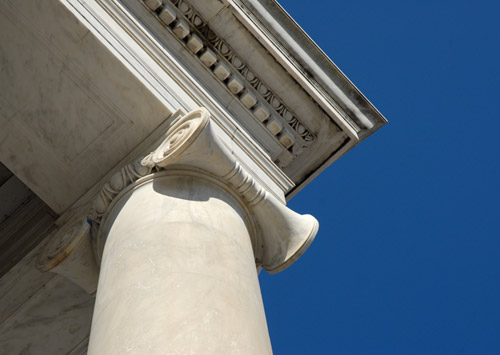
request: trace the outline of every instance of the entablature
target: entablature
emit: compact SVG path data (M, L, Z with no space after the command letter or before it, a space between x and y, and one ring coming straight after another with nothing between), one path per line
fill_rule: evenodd
M124 0L125 5L151 32L162 45L169 48L181 43L173 52L181 53L184 66L196 76L203 88L219 99L221 103L259 144L269 153L271 158L294 183L295 187L284 192L290 197L327 166L384 124L386 120L295 23L274 0L262 5L259 1L229 1L144 0L142 8L135 0Z

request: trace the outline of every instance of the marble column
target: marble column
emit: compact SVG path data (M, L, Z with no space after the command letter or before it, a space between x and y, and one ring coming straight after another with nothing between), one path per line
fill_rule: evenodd
M194 171L174 170L156 173L142 180L122 194L107 220L104 232L107 236L102 260L89 349L89 354L223 354L228 353L251 354L270 354L271 350L249 231L254 229L248 210L239 197L214 178Z
M258 271L261 267L271 273L279 272L294 262L308 247L317 233L318 223L312 216L296 214L260 185L218 137L210 123L209 113L204 109L199 109L175 120L157 150L118 171L103 188L89 214L93 246L100 269L88 354L272 354L258 279Z

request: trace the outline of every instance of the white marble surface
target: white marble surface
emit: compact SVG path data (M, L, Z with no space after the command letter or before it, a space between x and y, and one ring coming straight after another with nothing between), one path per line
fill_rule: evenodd
M271 349L249 233L247 212L240 201L226 191L224 185L193 175L171 175L159 176L140 185L122 196L106 223L105 231L109 231L103 257L89 348L89 354L271 354Z
M38 292L33 295L16 313L1 324L0 333L0 354L30 354L34 355L57 354L67 354L87 336L90 329L90 323L94 299L81 290L78 286L59 276L55 276Z
M71 282L60 276L50 273L42 273L34 267L42 243L5 275L0 280L0 354L52 355L59 355L68 354L75 350L72 354L77 355L83 354L86 349L85 342L90 330L90 325L94 299Z
M56 275L52 274L45 274L41 272L35 267L35 263L41 248L45 244L42 242L39 246L35 248L27 255L7 273L0 279L0 324L2 324L10 317L35 293L42 289L46 283Z
M224 353L263 354L271 351L257 276L256 266L262 266L271 273L282 271L300 257L314 239L319 225L313 216L296 214L266 191L240 164L213 130L208 110L201 108L173 120L159 147L145 157L127 166L114 176L98 195L89 214L96 251L101 267L89 349L90 354L149 353L178 353L211 354Z
M170 113L130 72L109 50L58 1L43 3L32 0L8 1L0 3L0 125L0 160L56 212L61 213L69 206L166 118Z
M351 131L341 132L335 122L345 129L349 111L334 115L329 102L314 103L315 79L327 86L335 81L352 94L353 108L375 119L373 129L360 132L363 139L385 122L346 78L315 48L306 43L306 38L276 5L271 5L267 14L259 6L266 1L191 1L245 62L261 75L318 137L317 144L297 157L284 148L255 115L217 79L191 51L159 22L140 0L111 1L71 0L44 2L33 0L4 0L0 7L0 160L57 212L62 213L82 196L100 188L95 184L141 145L141 154L146 153L151 132L167 123L164 119L178 108L185 112L204 105L216 115L218 133L249 174L280 201L297 184L303 184L360 141ZM94 343L112 350L97 353L122 353L127 350L144 353L145 349L159 349L167 342L181 352L196 350L200 353L236 353L251 354L271 352L244 209L236 197L220 192L207 196L213 186L197 182L203 189L190 190L189 177L173 182L176 189L156 183L145 185L131 195L130 202L142 208L127 210L128 202L123 207L124 214L117 216L117 230L111 232L109 259L104 265L104 285L96 320L97 336ZM33 268L31 255L0 280L0 354L81 354L86 346L93 300L74 284L50 273L42 274ZM279 255L271 253L268 258L279 266L293 261L308 245L314 224L309 217L299 241ZM271 225L274 218L300 218L275 207L273 202L255 211ZM259 36L249 13L238 13L237 4L259 7L257 13L265 31ZM305 66L314 64L316 79L286 63L293 56ZM285 51L271 40L295 33L300 41L291 40ZM311 48L312 57L301 57L295 47ZM353 140L337 152L348 136ZM289 165L282 171L272 162ZM143 326L134 333L128 325ZM274 240L280 240L283 234L275 233ZM275 224L275 231L288 225ZM138 218L144 223L131 224ZM171 317L157 317L165 312ZM314 96L312 101L303 90ZM139 336L148 331L152 336Z
M96 291L99 272L91 241L90 225L84 216L74 219L63 226L47 237L48 241L40 253L36 264L37 268L44 272L50 271L60 275L73 282L90 295L94 295Z
M212 125L210 113L203 107L176 119L167 133L164 140L157 149L142 160L142 164L151 168L162 168L168 170L173 166L184 166L202 171L207 174L211 174L232 189L243 199L250 210L258 228L251 233L253 243L256 262L270 272L274 273L284 270L302 255L314 239L318 230L318 223L315 218L309 215L300 215L286 207L284 203L267 192L245 168L241 166L240 162L220 140Z

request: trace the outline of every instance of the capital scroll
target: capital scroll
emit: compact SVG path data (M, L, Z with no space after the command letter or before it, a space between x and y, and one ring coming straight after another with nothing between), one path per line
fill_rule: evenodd
M124 167L113 175L100 191L86 217L79 219L65 226L51 237L38 259L38 267L43 271L51 271L62 274L72 280L90 293L94 293L97 283L97 265L89 260L89 255L94 256L99 264L105 241L102 231L102 222L124 189L137 181L162 170L177 167L192 169L216 178L238 194L251 212L251 217L257 226L251 235L256 264L271 273L276 273L288 267L302 255L314 239L318 230L318 222L314 217L295 213L262 187L258 182L242 165L215 133L210 122L210 114L206 109L200 108L174 120L163 141L153 152ZM86 265L90 268L88 273L82 272L78 265ZM89 247L91 239L93 248Z
M310 215L300 215L289 209L261 186L242 166L224 143L218 138L211 125L209 112L205 108L200 108L176 120L158 148L143 159L141 164L152 169L166 169L170 166L179 166L188 167L206 172L218 178L230 186L241 196L253 213L258 229L258 235L254 236L254 251L257 263L261 263L265 270L271 273L275 273L281 271L290 265L301 256L314 239L318 230L318 221Z

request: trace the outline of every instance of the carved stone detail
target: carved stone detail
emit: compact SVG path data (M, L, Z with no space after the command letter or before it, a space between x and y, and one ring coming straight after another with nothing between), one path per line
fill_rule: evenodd
M209 120L210 115L208 111L202 108L192 112L174 122L165 139L158 148L143 159L141 163L151 169L166 169L171 166L177 166L188 167L208 173L218 178L235 191L246 203L258 227L257 235L252 236L255 256L257 264L261 264L267 271L273 273L281 271L293 263L308 247L316 235L318 228L318 223L315 218L309 215L300 215L289 209L268 192L245 170L212 130Z
M297 155L306 147L316 140L315 135L310 131L269 87L250 68L227 43L211 29L203 18L184 0L170 0L161 6L156 3L152 5L146 1L146 5L159 16L160 20L176 34L179 38L218 79L226 85L229 91L238 98L245 107L252 112L258 121L262 123L273 136L282 144L284 148L291 151ZM190 26L189 30L191 34L186 34L181 37L175 32L178 25L185 21L189 21ZM291 135L287 130L276 130L276 124L269 124L277 120L277 116L281 122L292 129L295 134ZM282 137L283 133L287 137Z
M192 171L212 177L240 197L248 210L252 226L249 231L251 235L256 264L271 273L279 272L293 263L307 248L314 239L318 229L318 223L315 218L309 215L300 215L289 209L273 195L267 192L237 160L225 144L220 141L210 124L210 113L202 108L174 120L161 144L150 154L126 166L112 176L99 192L87 217L66 225L53 236L39 259L39 268L44 271L51 270L66 276L91 293L95 291L97 276L87 274L73 265L89 265L97 271L95 260L99 265L106 238L101 234L108 215L125 191L146 179L154 179L154 174L166 169Z
M151 173L152 169L149 167L141 164L142 158L140 158L133 163L129 164L116 173L110 178L109 182L105 183L95 200L93 205L88 213L87 217L91 224L92 243L97 262L100 263L101 253L104 246L103 242L99 236L99 232L101 221L108 208L118 194L127 186L139 179Z
M146 166L141 164L141 159L139 159L133 163L129 164L116 173L111 177L110 181L105 184L99 193L94 203L94 205L89 212L88 217L91 221L99 223L103 215L115 197L119 194L122 189L138 179L151 173L151 169Z
M248 203L249 206L251 207L261 202L266 196L266 191L254 180L252 176L247 173L241 166L238 162L235 162L234 168L228 173L221 178L234 187L238 193L242 195Z
M93 249L91 245L90 226L88 222L85 218L78 218L71 221L56 231L48 238L48 242L42 250L38 257L36 265L38 269L44 272L49 271L59 274L67 278L85 290L88 294L95 294L97 286L98 274L98 269L95 260Z
M141 164L151 169L161 170L173 165L179 165L193 167L216 176L225 183L230 185L251 207L264 199L267 194L265 190L240 164L225 145L217 137L211 128L209 119L210 115L208 111L202 108L194 111L178 119L168 131L166 137L156 150L151 153L142 160Z

